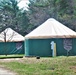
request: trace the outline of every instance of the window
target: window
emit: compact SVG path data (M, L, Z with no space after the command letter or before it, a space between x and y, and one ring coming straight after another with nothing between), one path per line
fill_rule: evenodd
M72 39L66 38L68 39L64 39L63 41L64 49L70 51L72 48Z
M22 43L16 43L16 49L18 50L22 49Z

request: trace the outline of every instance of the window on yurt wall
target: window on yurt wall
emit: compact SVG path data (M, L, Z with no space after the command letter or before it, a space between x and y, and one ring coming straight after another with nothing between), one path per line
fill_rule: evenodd
M63 40L63 48L66 50L67 54L66 52L67 57L68 55L72 55L72 50L73 52L72 47L73 49L73 43L72 38L67 38Z
M17 50L21 50L23 45L22 46L22 42L17 42L16 44L16 48Z
M69 51L72 50L72 39L70 38L65 39L63 41L63 45L64 49Z

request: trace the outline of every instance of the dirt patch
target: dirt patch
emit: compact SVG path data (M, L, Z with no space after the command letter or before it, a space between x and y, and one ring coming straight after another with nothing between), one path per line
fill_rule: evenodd
M0 68L0 75L16 75L16 74L10 71L3 68Z
M70 68L75 74L76 72L76 66L71 66Z
M0 65L0 75L16 75L18 74L11 71L2 65ZM7 59L0 59L0 62L9 62L20 61L23 59L21 58L9 58Z
M75 69L76 71L76 66L71 66L70 69Z

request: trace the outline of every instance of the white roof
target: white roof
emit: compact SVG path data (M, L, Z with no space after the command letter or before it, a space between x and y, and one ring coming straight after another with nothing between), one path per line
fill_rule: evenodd
M61 23L56 20L52 18L50 18L41 25L28 34L25 36L25 38L30 39L43 38L76 38L76 32L75 32Z
M3 32L0 33L0 41L5 42L5 38L6 38L6 42L11 42L20 41L24 41L24 37L15 31L10 28L5 29Z

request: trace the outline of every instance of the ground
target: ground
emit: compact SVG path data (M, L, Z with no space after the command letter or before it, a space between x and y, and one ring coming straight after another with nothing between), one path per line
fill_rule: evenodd
M17 58L12 58L0 59L0 75L72 75L76 75L76 56L71 56L65 57L67 56L60 56L56 57L40 57L40 59L38 59L35 57L31 57ZM2 73L6 73L5 74L1 74L2 70L4 72ZM11 71L11 74L10 73Z
M0 75L16 75L16 73L12 72L11 71L6 69L2 66L2 68L0 65ZM10 60L12 59L0 59L1 62L9 62L15 60L15 59Z
M10 71L3 68L0 68L0 75L15 75L15 73L11 72Z

